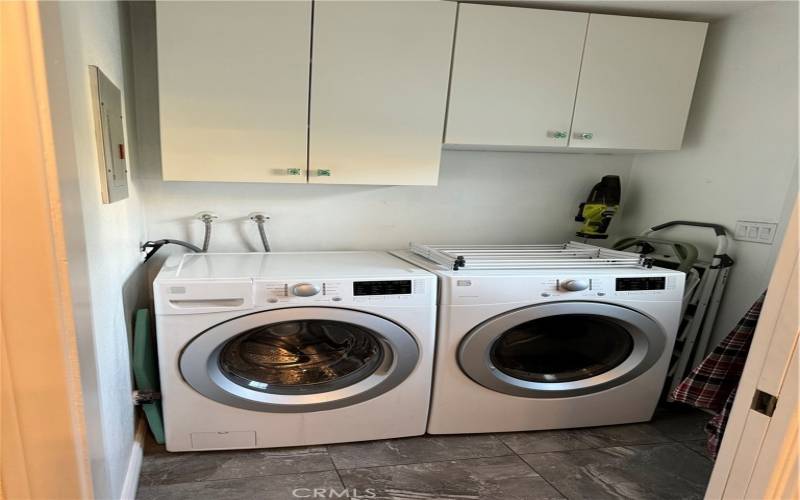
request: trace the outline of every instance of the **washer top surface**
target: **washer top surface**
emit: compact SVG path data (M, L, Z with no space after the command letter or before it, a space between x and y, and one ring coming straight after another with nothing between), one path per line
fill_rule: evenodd
M356 251L352 252L282 252L260 253L188 253L166 263L159 278L164 279L189 280L229 279L253 279L316 278L337 279L375 277L374 278L427 276L431 274L386 252L372 251Z

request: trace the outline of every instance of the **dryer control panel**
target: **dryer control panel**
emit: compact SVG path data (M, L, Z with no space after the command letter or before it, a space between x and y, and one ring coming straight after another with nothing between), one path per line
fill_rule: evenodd
M616 278L616 291L643 291L666 290L666 277L662 276L657 277L638 277Z
M684 274L671 271L660 273L653 271L649 274L637 273L605 274L576 270L545 275L508 275L480 276L448 279L443 285L440 304L467 305L511 303L528 301L535 302L544 302L554 300L594 300L679 301L683 300Z

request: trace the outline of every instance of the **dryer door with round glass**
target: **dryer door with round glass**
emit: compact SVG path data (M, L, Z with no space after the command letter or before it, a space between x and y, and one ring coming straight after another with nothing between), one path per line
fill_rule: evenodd
M476 382L492 390L517 396L541 398L567 397L595 393L627 382L651 368L661 356L666 344L666 334L654 320L629 308L609 304L586 302L562 302L537 305L511 311L486 321L467 334L461 343L458 354L458 360L463 371Z
M302 412L326 410L352 405L375 397L390 390L406 379L416 366L420 355L418 346L412 335L394 322L360 311L336 308L301 307L265 311L235 318L210 328L191 341L180 356L180 367L183 377L196 390L205 396L221 403L239 408L272 412Z

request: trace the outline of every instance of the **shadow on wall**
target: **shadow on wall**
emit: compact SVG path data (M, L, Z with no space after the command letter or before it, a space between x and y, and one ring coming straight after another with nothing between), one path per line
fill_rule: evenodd
M134 320L136 311L141 308L150 307L151 301L150 293L148 293L150 286L148 279L147 266L143 265L137 267L123 284L122 289L122 301L127 333L129 356L132 357L133 353L133 337L135 329Z

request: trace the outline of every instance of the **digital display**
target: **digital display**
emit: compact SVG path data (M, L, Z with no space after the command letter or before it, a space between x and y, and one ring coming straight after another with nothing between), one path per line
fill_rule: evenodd
M353 290L354 296L381 295L388 295L411 294L412 290L411 280L397 280L393 281L358 281L353 283Z
M637 277L633 278L616 278L616 291L638 291L661 290L665 290L666 281L666 277Z

